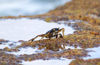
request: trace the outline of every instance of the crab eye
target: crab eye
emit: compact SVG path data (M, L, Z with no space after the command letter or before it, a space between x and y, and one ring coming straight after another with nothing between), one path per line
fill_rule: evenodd
M57 27L55 30L59 30Z

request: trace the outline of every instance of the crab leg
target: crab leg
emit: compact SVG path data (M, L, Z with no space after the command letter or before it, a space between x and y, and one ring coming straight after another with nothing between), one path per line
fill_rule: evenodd
M41 34L43 35L39 35L34 38L33 38L30 40L28 41L34 41L36 38L41 37L43 37L41 39L45 37L45 34Z

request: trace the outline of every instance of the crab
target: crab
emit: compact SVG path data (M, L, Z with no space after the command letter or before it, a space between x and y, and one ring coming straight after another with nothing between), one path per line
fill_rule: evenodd
M40 41L41 40L44 38L46 38L50 39L54 37L56 38L60 37L63 38L64 37L64 33L65 29L63 28L59 29L61 28L54 28L50 30L44 34L38 35L30 40L28 41L34 41L36 38L41 37ZM63 34L60 33L61 31L62 33Z

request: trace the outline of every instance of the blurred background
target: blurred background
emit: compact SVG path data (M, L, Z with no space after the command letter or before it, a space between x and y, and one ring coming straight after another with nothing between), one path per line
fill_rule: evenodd
M58 6L62 5L69 1L70 0L0 0L0 16L11 16L26 15L33 15L42 14L47 12L57 7Z

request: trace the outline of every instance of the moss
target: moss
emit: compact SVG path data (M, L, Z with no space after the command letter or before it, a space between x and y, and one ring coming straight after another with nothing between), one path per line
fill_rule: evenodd
M79 59L75 59L77 60L73 60L69 65L98 65L100 61L100 59L91 59L87 60Z
M47 22L49 22L53 19L49 18L46 18L45 21Z
M6 65L8 63L5 61L0 61L0 64L2 65Z
M0 50L0 59L1 57L0 61L0 65L18 65L21 61L22 60L18 59L18 57L14 56L15 55L5 53L4 50Z
M98 62L97 65L100 65L100 62Z

